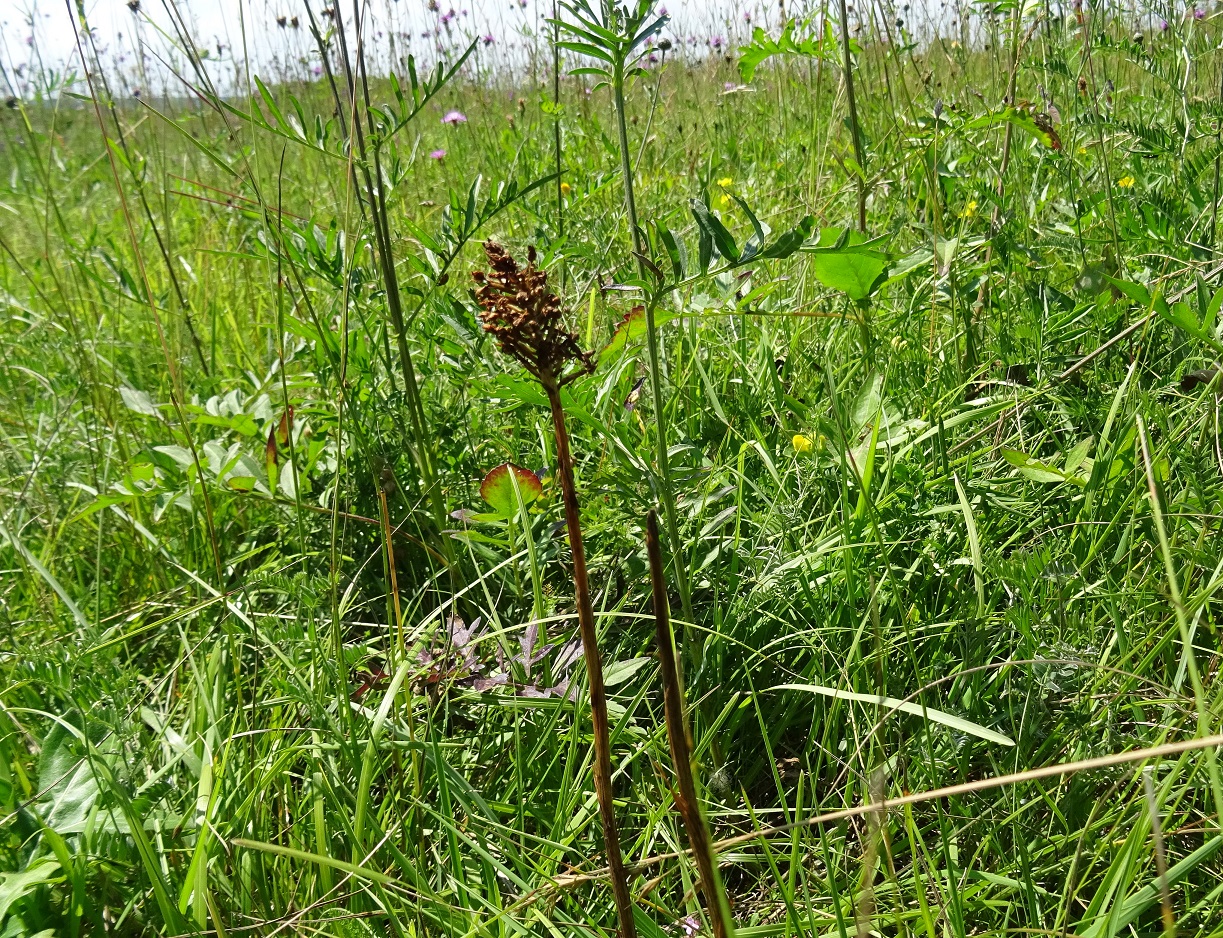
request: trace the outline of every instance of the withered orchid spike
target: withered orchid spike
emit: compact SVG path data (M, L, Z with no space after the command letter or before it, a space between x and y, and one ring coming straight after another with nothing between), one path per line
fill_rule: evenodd
M620 846L615 808L608 705L585 556L573 460L560 392L561 386L581 374L595 370L593 356L581 350L576 335L564 329L560 300L548 290L546 274L535 266L535 251L531 249L524 270L500 244L489 241L484 246L491 270L474 273L484 329L496 336L502 350L518 359L540 383L549 401L556 443L557 475L560 480L571 553L575 596L582 651L588 679L594 755L593 773L619 927L619 938L637 938L632 896ZM566 367L575 362L579 367L563 377ZM568 696L571 690L555 689Z
M489 240L483 245L491 268L488 272L476 271L472 276L478 285L476 296L482 310L480 317L485 330L495 336L502 350L515 358L542 383L549 385L563 384L580 374L594 371L594 355L581 349L577 335L565 329L561 300L548 289L547 274L535 266L536 255L533 247L528 250L528 265L523 269L502 245ZM569 363L578 363L579 369L562 380L561 376Z

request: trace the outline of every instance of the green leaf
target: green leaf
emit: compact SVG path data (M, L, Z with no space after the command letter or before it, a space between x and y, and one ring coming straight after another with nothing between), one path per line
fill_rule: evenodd
M44 856L35 860L23 870L0 874L0 924L16 903L28 896L40 887L59 881L63 878L59 861L49 856Z
M100 793L98 779L89 761L82 756L77 745L75 732L62 722L57 720L51 727L43 741L39 762L38 785L43 795L36 807L44 825L62 835L79 833L85 830L87 821Z
M1123 901L1117 916L1107 915L1097 919L1090 927L1080 933L1085 938L1098 938L1119 933L1160 901L1161 885L1157 877ZM1216 835L1167 870L1166 881L1170 886L1176 884L1198 866L1215 855L1223 845L1223 835Z
M693 198L690 202L690 208L699 227L704 231L708 232L721 257L731 262L739 260L739 249L734 238L719 218L712 213L706 204Z
M605 670L604 680L607 686L615 686L628 680L639 670L654 659L648 657L638 657L619 661L612 662Z
M869 299L887 279L890 256L878 248L883 239L865 240L862 234L848 230L823 229L818 246L806 248L813 256L813 265L816 278L825 286L845 293L853 302L862 303Z
M1170 305L1160 296L1156 296L1153 306L1160 317L1185 333L1209 346L1217 352L1223 353L1223 343L1216 339L1211 330L1199 323L1188 304L1184 302L1177 302Z
M644 306L633 306L617 326L611 340L599 353L599 361L602 362L605 358L609 359L623 350L629 343L645 334L647 326ZM655 327L678 318L679 314L672 311L663 311L655 310Z
M760 26L754 29L750 43L740 48L739 71L743 82L750 82L759 66L770 58L781 55L825 56L836 53L836 42L831 30L831 25L826 21L823 36L812 34L795 39L796 21L788 20L784 25L781 33L775 41ZM805 30L810 24L809 20L801 24ZM852 43L851 52L856 44Z
M542 486L538 476L530 470L519 467L511 463L504 463L493 468L483 480L480 489L481 497L502 517L512 517L518 514L518 499L515 494L514 483L515 479L524 505L532 502L542 494Z
M159 415L157 408L147 393L136 389L120 386L119 391L124 404L129 410L142 415L155 417Z
M861 694L834 688L811 684L792 683L774 686L773 690L797 690L833 698L875 705L897 710L942 724L964 733L1004 746L1015 746L1014 741L1007 736L973 722L946 712L921 705L917 702L881 695Z
M855 433L859 432L872 423L879 410L882 399L883 377L881 373L874 372L870 375L857 394L851 410L852 428Z
M685 273L684 252L682 244L668 227L661 223L656 223L655 227L659 238L668 256L672 269L673 275L677 281L683 279Z
M761 252L761 256L766 258L781 259L787 258L799 250L811 235L815 225L815 220L813 216L807 214L796 227L782 234Z
M1066 474L1052 466L1014 449L1002 448L1001 452L1006 461L1017 468L1022 475L1035 481L1059 483L1067 480Z
M1013 107L1006 107L1000 111L985 115L968 122L965 126L968 130L988 127L1003 123L1009 123L1027 133L1051 150L1062 150L1062 144L1060 138L1047 117L1042 114L1017 109Z

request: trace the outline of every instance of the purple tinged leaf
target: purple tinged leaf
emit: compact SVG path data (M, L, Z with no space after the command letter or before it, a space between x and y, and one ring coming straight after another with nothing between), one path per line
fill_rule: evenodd
M509 676L504 673L499 673L486 678L477 678L472 681L472 688L476 691L481 693L491 689L497 686L505 685L508 681Z
M582 649L580 639L574 639L560 648L553 662L553 666L554 672L561 672L569 668L577 659L581 653Z
M539 626L537 622L532 622L518 639L522 653L521 658L528 667L528 677L529 675L529 666L532 660L532 653L539 636Z

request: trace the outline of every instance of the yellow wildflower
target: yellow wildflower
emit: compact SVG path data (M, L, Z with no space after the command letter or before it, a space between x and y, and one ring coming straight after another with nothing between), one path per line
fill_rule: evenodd
M1087 151L1086 146L1079 146L1077 149L1077 154L1081 156L1086 155Z
M570 184L566 182L561 182L560 188L562 195L567 196L570 194L571 190Z
M1121 188L1132 188L1135 183L1135 178L1131 175L1126 175L1117 180L1117 186Z
M729 205L731 200L729 195L721 195L721 205L724 207Z
M795 434L792 439L792 445L796 453L801 454L811 452L814 445L811 439L802 434Z
M970 219L976 217L978 206L978 202L975 200L970 200L965 205L962 210L958 213L958 217L962 219Z
M733 185L733 178L729 177L724 177L717 180L717 185L723 188L727 188Z

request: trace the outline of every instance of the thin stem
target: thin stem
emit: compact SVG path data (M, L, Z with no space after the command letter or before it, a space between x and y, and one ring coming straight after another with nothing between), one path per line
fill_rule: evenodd
M611 881L619 919L621 938L637 938L632 901L620 849L615 813L610 752L610 732L603 672L591 600L580 521L580 512L573 471L573 463L558 382L553 376L540 380L548 397L557 447L557 468L561 483L566 522L570 543L579 628L588 680L593 730L595 790L600 810Z
M860 231L866 232L866 183L865 178L866 166L865 157L857 111L852 66L852 60L847 9L845 0L839 0L844 74L846 85L847 98L855 158L858 165L857 182L858 208L858 226Z
M562 167L562 147L560 113L560 64L559 33L559 14L557 0L553 0L552 16L553 22L552 48L553 54L553 102L555 109L553 116L554 158L556 178L557 227L558 240L564 236L564 209ZM562 287L564 284L564 272L562 268Z
M692 623L694 617L686 565L681 560L681 545L674 493L669 465L668 446L663 406L658 341L655 317L657 298L651 298L645 306L647 351L656 428L657 459L662 491L662 501L667 523L668 538L685 620ZM639 273L642 279L649 279L649 273L644 261L645 250L637 220L632 167L630 162L624 99L624 64L621 59L613 68L613 92L627 214Z

